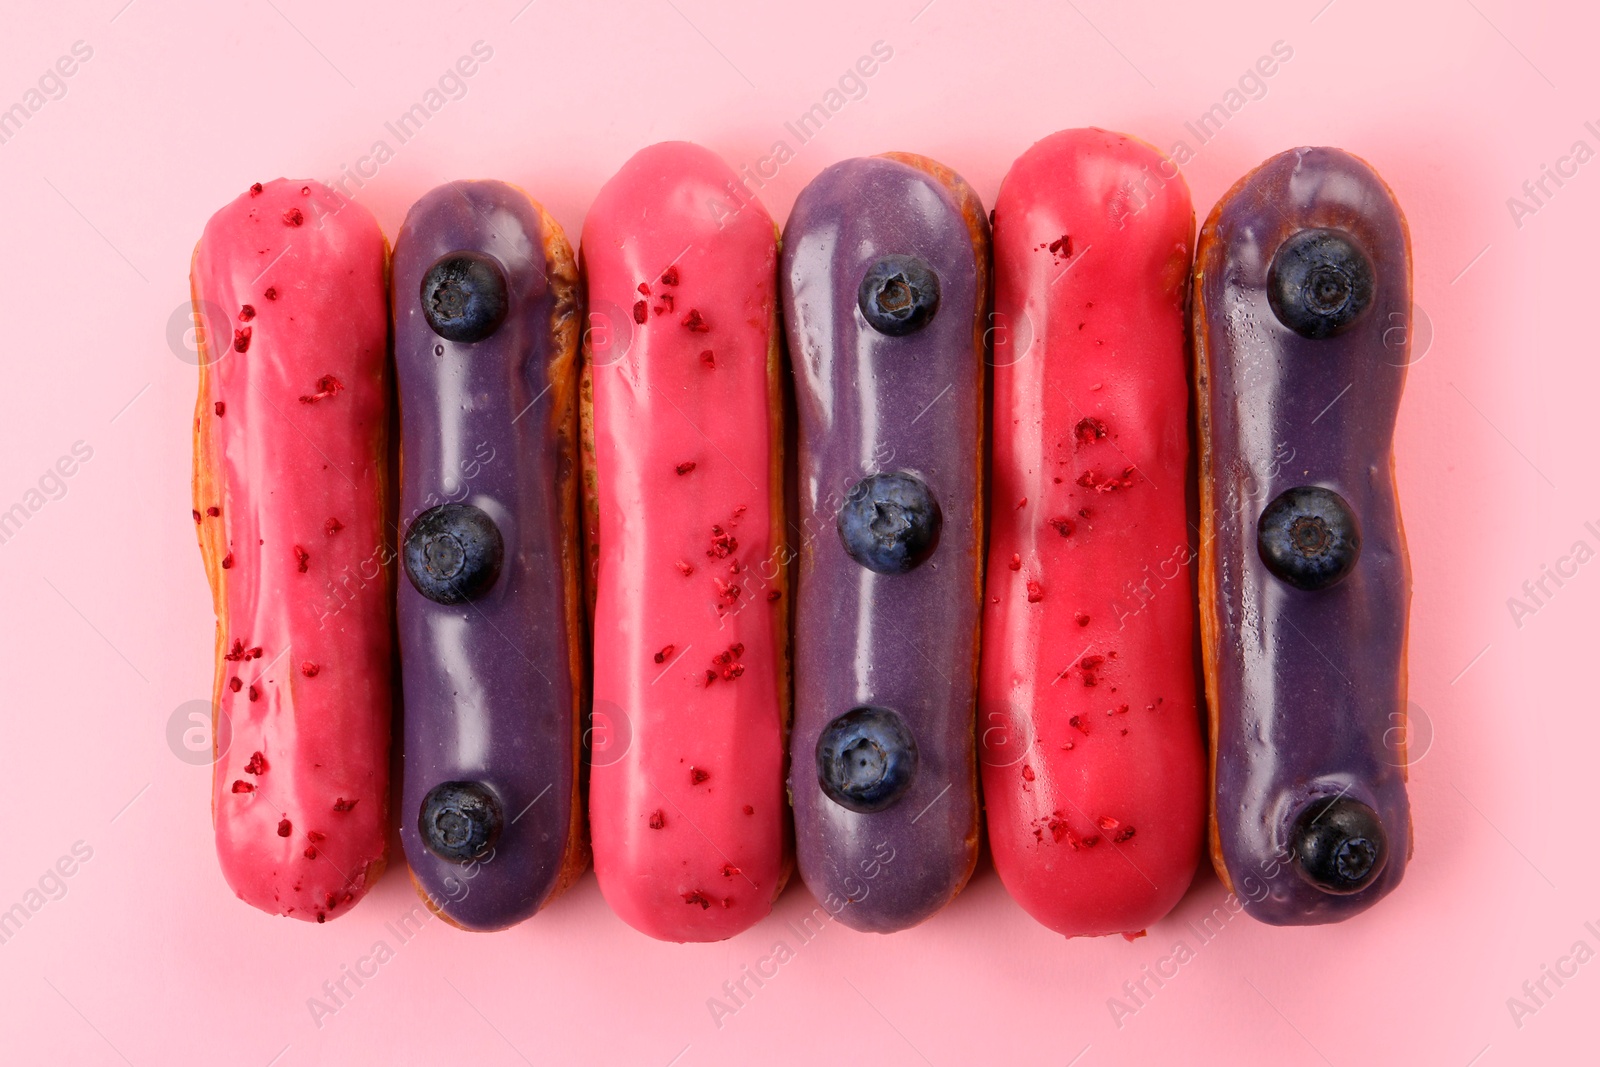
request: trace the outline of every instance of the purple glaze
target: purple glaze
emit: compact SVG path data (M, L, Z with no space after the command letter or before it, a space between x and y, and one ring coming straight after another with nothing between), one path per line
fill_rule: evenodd
M791 777L799 869L811 890L846 926L885 933L917 924L946 904L969 878L976 855L977 811L973 735L981 576L980 466L983 398L980 320L986 301L987 229L975 197L951 174L962 195L927 172L891 158L851 159L826 169L800 194L784 232L780 284L797 396L800 534ZM941 539L931 558L909 573L885 576L860 567L846 553L835 530L836 515L848 489L865 474L906 469L924 478L944 511ZM919 768L908 791L886 810L861 815L835 803L819 789L815 754L819 734L831 720L861 704L892 708L908 721L919 751ZM924 329L896 339L868 327L857 306L858 287L871 262L892 252L918 255L938 273L942 292L938 311ZM978 246L963 209L971 212L982 235Z
M572 455L572 352L556 351L551 319L574 315L571 284L552 287L541 213L524 193L498 181L454 182L433 190L411 207L395 245L393 263L395 347L401 418L400 534L421 512L450 500L474 505L491 515L505 540L504 562L497 581L481 598L448 606L423 598L402 572L398 582L398 630L405 703L401 837L414 878L447 918L468 929L492 931L532 916L556 889L573 843L577 710L573 634L575 546L570 532L575 486ZM510 310L495 333L476 343L454 343L435 335L424 316L419 295L422 277L440 256L461 249L493 255L506 275ZM458 780L486 782L501 799L506 826L490 857L466 866L435 857L422 843L416 825L423 798L435 784Z
M1202 603L1215 764L1213 848L1248 913L1276 926L1338 922L1369 907L1400 883L1411 847L1410 815L1404 784L1405 643L1409 597L1409 568L1392 477L1392 437L1408 359L1407 330L1411 309L1409 241L1405 222L1383 181L1365 163L1335 148L1302 148L1275 156L1241 181L1215 209L1199 240L1195 320L1203 456L1202 587L1213 591ZM1264 289L1273 254L1284 239L1308 226L1344 230L1365 250L1377 279L1372 304L1346 332L1332 338L1308 341L1277 321ZM1341 583L1320 591L1297 590L1274 578L1258 556L1256 530L1260 513L1280 492L1297 485L1328 486L1349 501L1360 523L1362 546L1356 566ZM1343 794L1375 810L1387 834L1388 860L1377 880L1355 895L1330 895L1301 878L1291 857L1295 816L1310 800Z

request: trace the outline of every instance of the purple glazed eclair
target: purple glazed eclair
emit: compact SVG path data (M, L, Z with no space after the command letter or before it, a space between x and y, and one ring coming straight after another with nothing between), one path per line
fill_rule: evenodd
M988 227L978 198L957 174L923 157L895 154L844 161L822 172L799 196L784 232L780 283L798 410L798 495L802 527L797 579L795 697L790 776L799 869L812 892L844 924L863 931L890 932L916 925L948 903L969 879L976 859L978 812L973 730L982 574L983 350L988 288Z
M559 225L522 191L503 182L453 182L429 192L410 209L396 243L393 264L394 341L401 416L401 570L397 609L404 710L402 842L419 893L439 915L465 930L498 930L527 918L581 873L588 861L577 794L582 641L579 624L576 433L577 272L572 252Z
M1406 635L1410 588L1409 564L1394 485L1392 438L1405 375L1411 305L1411 269L1407 225L1388 187L1366 163L1336 148L1302 148L1276 155L1240 181L1214 209L1199 238L1194 287L1194 335L1200 435L1201 540L1200 595L1204 663L1213 742L1211 847L1217 871L1253 917L1278 926L1339 922L1369 907L1399 885L1413 844L1405 781Z

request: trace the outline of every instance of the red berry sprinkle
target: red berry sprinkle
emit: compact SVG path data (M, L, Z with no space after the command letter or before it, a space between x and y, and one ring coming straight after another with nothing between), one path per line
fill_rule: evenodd
M293 549L298 565L298 571L305 574L308 570L309 554L302 546L294 545Z
M225 414L225 402L221 401L214 402L214 412L216 416L221 417Z
M229 652L225 654L224 659L230 661L237 661L247 658L241 639L235 639Z
M708 367L714 367L715 360L713 351L708 349L700 352L700 361Z
M266 300L277 300L277 292L275 287L269 287L263 294Z
M660 276L661 283L668 286L677 286L680 280L677 265L671 265Z
M1116 833L1113 837L1114 843L1122 843L1134 837L1136 832L1134 826L1129 826Z
M780 590L774 589L766 593L766 597L769 602L774 602L780 599L782 594Z
M300 670L303 676L307 678L315 678L320 672L320 668L318 664L310 661L306 661L302 663Z
M278 836L283 837L289 837L292 833L292 825L290 819L284 818L279 821L277 829Z
M347 812L353 810L359 799L352 799L348 800L342 797L337 797L332 809L337 812Z
M654 654L654 661L658 664L663 663L671 657L675 651L675 645L669 644Z
M231 792L236 794L245 793L252 793L255 789L254 784L243 780L236 780L232 783Z
M257 182L250 185L250 195L253 197L261 194L263 187L262 183Z
M345 527L341 524L337 518L331 517L324 524L325 533L330 536L337 533Z
M230 569L233 565L234 560L232 553L227 553L221 562L220 567L225 570Z
M704 909L709 909L712 903L703 891L695 890L683 893L683 897L686 903L692 905L697 904Z
M1037 603L1043 600L1044 594L1041 586L1038 581L1029 579L1026 584L1027 588L1027 599L1029 603Z
M247 692L248 698L252 703L259 700L260 693L257 686L253 685L248 686Z
M255 750L246 765L244 769L246 773L259 776L268 770L268 764L261 752Z
M690 772L691 784L698 785L708 780L710 776L709 772L699 768L691 767Z
M666 825L665 815L663 810L658 809L650 815L648 826L652 829L660 830Z
M232 692L238 692L242 689L243 685L242 681L236 676L229 680L229 687Z
M681 321L683 326L692 332L701 333L709 332L710 328L709 324L697 309L691 309Z
M241 322L249 322L255 317L256 311L251 304L242 305L238 316Z
M691 461L677 464L675 468L678 475L685 475L695 470L697 466L696 462Z
M250 343L252 328L247 326L235 329L233 340L233 349L237 352L244 353L248 348Z
M730 863L725 863L722 869L723 876L731 878L742 873L740 868Z
M685 576L691 575L695 569L693 565L683 560L678 560L675 565L680 572Z
M317 849L313 846L308 846L303 853L304 857L308 859L315 859L317 856Z
M331 375L325 375L316 382L316 392L308 395L303 395L299 397L300 402L310 404L331 397L344 388L341 382Z
M318 831L312 830L307 832L307 838L314 843L321 843L326 839L326 835Z
M1084 444L1106 437L1108 431L1105 423L1094 417L1085 417L1076 424L1075 435L1078 442Z
M1055 529L1058 534L1063 537L1069 537L1075 530L1075 525L1071 519L1064 517L1057 517L1049 519L1047 524Z
M1090 616L1081 612L1077 612L1074 617L1077 624L1081 627L1087 626L1091 621Z
M304 220L303 212L297 208L293 208L284 213L283 218L285 224L292 227L297 227L303 224Z
M719 525L712 525L711 530L712 538L710 547L706 553L708 557L717 558L725 558L738 549L738 540L728 533Z
M648 318L648 303L644 300L639 300L633 306L633 317L636 324L644 324Z
M637 291L641 294L647 296L651 295L651 291L649 285L646 283L642 282L637 285Z
M207 516L214 517L220 516L220 508L217 506L209 506L206 510Z
M1020 571L1022 563L1021 558L1019 554L1013 553L1009 565L1009 569L1013 571Z
M202 521L202 516L198 509L192 509L192 516L194 521L198 526Z
M1024 764L1021 773L1024 780L1030 782L1035 780L1036 776L1034 771L1030 765Z

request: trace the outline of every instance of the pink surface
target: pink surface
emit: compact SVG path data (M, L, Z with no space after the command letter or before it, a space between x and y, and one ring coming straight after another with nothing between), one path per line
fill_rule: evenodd
M544 1062L646 1063L808 1062L849 1048L878 1063L1587 1062L1600 979L1593 780L1600 735L1591 676L1600 586L1600 482L1594 458L1594 235L1600 225L1600 74L1590 54L1600 16L1581 4L1251 0L1219 15L1195 4L818 2L780 23L766 8L691 0L623 4L335 5L296 0L220 5L103 2L18 7L0 40L0 107L0 135L7 241L0 287L13 305L0 445L0 683L7 726L0 775L10 812L0 880L0 1023L7 1060L93 1064ZM1144 940L1063 941L1010 902L986 858L968 891L922 928L883 939L804 919L817 906L796 882L764 921L727 943L656 944L612 915L590 876L534 920L502 935L468 936L424 916L405 877L391 871L352 913L322 927L267 917L232 897L216 864L209 821L209 769L186 715L210 693L212 617L187 497L195 366L181 358L189 255L207 217L252 182L286 174L341 179L392 236L413 199L451 177L496 177L523 185L576 234L597 188L640 146L674 137L697 140L760 179L763 204L781 221L803 183L836 159L894 149L925 152L957 168L989 203L1014 157L1051 130L1090 123L1131 132L1180 157L1201 216L1241 173L1293 144L1337 144L1370 161L1393 187L1412 224L1420 332L1400 418L1397 469L1416 579L1411 644L1416 855L1402 887L1375 910L1339 927L1270 930L1235 913L1209 873ZM1191 127L1216 104L1204 141Z

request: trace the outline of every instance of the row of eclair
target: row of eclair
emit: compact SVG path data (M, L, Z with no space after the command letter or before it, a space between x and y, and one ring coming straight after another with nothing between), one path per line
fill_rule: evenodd
M848 927L885 933L918 924L949 902L972 875L983 821L1000 878L1029 914L1063 935L1138 934L1183 897L1208 837L1216 869L1247 912L1271 924L1324 923L1355 915L1395 888L1411 848L1403 734L1408 567L1392 478L1392 435L1405 368L1411 280L1407 228L1389 189L1365 163L1337 149L1293 149L1252 170L1216 206L1195 247L1192 201L1175 164L1144 142L1094 128L1052 134L1016 161L987 217L973 189L944 165L906 153L841 161L806 186L781 234L754 195L717 156L684 142L643 149L597 195L576 258L559 225L520 189L495 181L450 182L411 207L392 250L369 212L317 182L260 183L212 217L195 252L191 288L204 339L195 432L194 513L218 619L214 706L232 742L216 754L212 812L223 875L255 907L320 923L353 907L387 862L390 728L401 710L400 835L415 887L438 915L467 930L496 930L529 918L593 863L603 897L630 926L667 941L726 939L766 916L795 864L824 909Z

